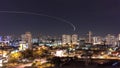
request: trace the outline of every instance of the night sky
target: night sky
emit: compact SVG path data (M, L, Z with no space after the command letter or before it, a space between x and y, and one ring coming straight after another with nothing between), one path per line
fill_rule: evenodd
M61 34L69 34L76 33L80 35L84 35L85 34L90 30L96 35L105 35L109 33L114 34L118 34L120 31L120 0L0 0L0 11L8 11L6 12L0 12L0 34L22 34L27 31L29 31L33 33L34 34L42 33L43 34L50 34L54 35ZM57 17L70 22L76 26L76 30L74 31L72 26L69 24L64 22L64 21L52 18L53 17ZM43 14L43 15L39 15L20 13L10 13L8 12L10 11L21 12L29 12L39 14ZM49 15L47 16L43 16L45 15Z

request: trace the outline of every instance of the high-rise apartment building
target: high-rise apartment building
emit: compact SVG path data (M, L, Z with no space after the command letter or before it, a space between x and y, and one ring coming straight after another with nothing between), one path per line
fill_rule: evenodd
M117 39L117 44L120 48L120 34L118 34Z
M93 45L102 44L102 42L103 42L101 37L99 36L94 36L93 39Z
M64 35L66 34L62 35L62 43L65 44L72 44L70 43L74 44L77 44L78 42L78 35L77 34L69 35Z
M26 32L25 35L25 40L28 44L28 48L31 49L32 49L32 36L31 32Z
M69 35L64 35L66 34L62 35L62 43L65 44L70 44L71 42L71 36Z
M120 42L120 34L118 34L118 39Z
M19 50L21 50L32 49L32 36L31 32L26 32L26 33L21 35L21 41L19 41L19 47L20 45Z
M117 40L115 36L113 35L108 34L106 37L106 43L107 45L116 46L117 44Z
M92 43L92 32L90 30L88 34L89 38L88 43Z
M72 37L72 44L78 44L78 35L77 34L73 34Z

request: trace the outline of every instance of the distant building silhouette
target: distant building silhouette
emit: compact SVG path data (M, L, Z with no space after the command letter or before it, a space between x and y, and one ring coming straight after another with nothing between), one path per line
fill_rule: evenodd
M90 30L88 34L89 38L88 43L92 43L92 32Z
M117 40L115 36L110 34L109 33L106 37L106 44L109 45L113 46L113 47L117 45Z
M28 44L28 48L31 49L32 49L32 36L31 32L26 32L25 35L25 40Z

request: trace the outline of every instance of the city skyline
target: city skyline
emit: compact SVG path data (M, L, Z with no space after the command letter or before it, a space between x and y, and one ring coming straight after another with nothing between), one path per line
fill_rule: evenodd
M120 26L119 28L120 22L120 0L1 0L0 3L0 68L54 68L74 68L72 67L78 68L82 67L83 68L120 68Z
M101 35L105 36L107 34L119 34L119 22L120 12L119 14L120 8L119 10L120 6L119 4L120 2L119 0L102 0L98 1L94 0L90 1L89 0L85 1L75 0L76 1L68 0L54 0L36 1L27 1L22 0L18 1L12 0L14 1L5 0L7 1L1 1L0 4L1 5L0 8L0 34L17 34L19 35L27 31L29 31L33 33L34 34L42 33L43 34L51 34L55 35L62 34L72 34L76 33L81 35L85 34L90 30L97 35ZM42 14L44 15L42 16L38 15L31 14L13 13L6 13L1 11L5 11L12 12L10 11L22 12L26 12L38 14ZM73 27L69 24L61 20L65 20L71 23L76 27L75 31L73 31ZM55 19L50 17L56 17L61 19ZM44 16L45 15L49 15L48 16Z

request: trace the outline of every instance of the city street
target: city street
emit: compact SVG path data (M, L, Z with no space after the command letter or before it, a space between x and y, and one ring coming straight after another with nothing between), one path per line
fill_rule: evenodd
M14 67L17 68L24 68L28 66L28 67L32 65L32 63L27 63L29 64L24 64Z

